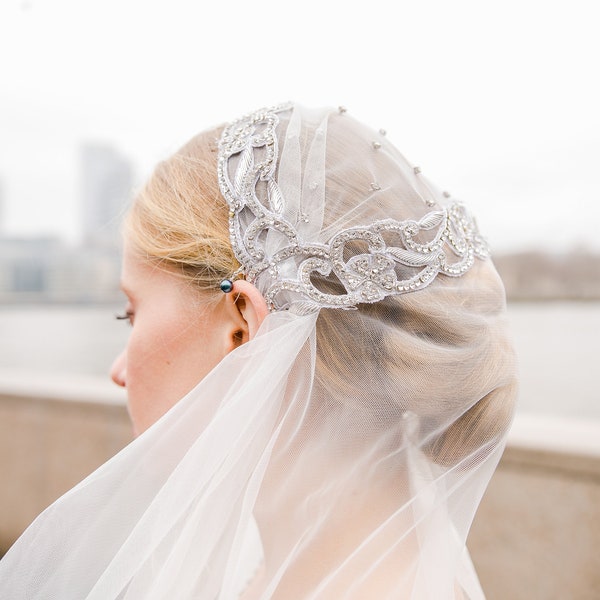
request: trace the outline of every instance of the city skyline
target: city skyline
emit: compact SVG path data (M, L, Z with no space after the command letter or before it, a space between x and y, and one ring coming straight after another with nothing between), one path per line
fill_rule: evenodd
M492 167L481 165L479 171L459 173L453 194L473 208L485 236L491 241L492 249L500 253L520 252L530 250L565 252L576 250L600 251L600 238L595 234L600 219L600 202L590 202L588 198L598 198L591 177L594 171L595 154L580 152L580 156L556 156L545 165L555 164L557 176L553 179L539 177L545 160L515 166L511 178L502 178ZM63 160L63 164L37 181L31 179L27 173L20 177L0 172L0 235L19 238L56 237L68 244L81 244L94 223L85 224L83 195L101 193L97 182L86 180L81 157L87 147L103 148L127 164L126 182L115 183L122 190L122 208L112 206L111 212L120 216L140 185L152 170L153 164L139 156L137 161L122 152L116 142L88 139L74 144L70 149L70 164ZM590 175L590 182L569 176L579 171ZM35 202L36 189L45 202ZM477 194L482 194L492 206L487 206ZM545 201L547 205L544 211L535 206ZM118 230L118 221L114 219L111 227ZM524 199L525 206L519 207L519 199ZM37 203L37 211L31 210Z
M89 143L80 147L78 165L81 182L76 195L79 217L78 229L79 235L75 245L70 245L58 235L16 236L4 235L0 227L0 303L17 303L64 302L87 303L114 302L119 298L120 248L119 217L125 211L132 182L132 169L129 161L108 144Z
M116 145L104 140L85 140L72 149L72 162L50 173L41 181L51 184L46 188L28 177L13 177L0 174L0 236L19 238L55 238L68 244L89 244L106 242L113 245L118 238L119 222L131 198L135 184L135 166L132 160L119 151ZM44 197L45 202L36 202L35 194ZM30 211L36 203L39 207L37 212ZM15 199L17 204L21 201L21 206L15 207ZM15 192L12 198L10 194L11 189Z
M557 252L579 247L600 251L600 183L595 174L600 158L600 87L592 76L600 44L587 2L577 0L566 5L509 0L495 9L472 0L458 0L450 5L439 0L400 6L402 20L392 19L388 7L376 1L365 10L307 0L296 14L294 30L280 26L284 16L275 0L205 6L174 0L169 5L135 0L107 0L98 6L67 0L44 3L33 0L0 7L0 51L7 60L0 83L0 223L6 235L55 234L75 242L80 235L81 214L78 197L82 184L78 163L79 148L88 143L108 144L132 163L132 195L158 161L167 157L196 132L266 104L292 99L308 105L345 105L350 113L375 128L385 127L392 142L433 182L470 206L494 251L537 249ZM343 11L345 28L331 28ZM243 57L244 44L252 49L250 57ZM310 45L301 35L311 30Z

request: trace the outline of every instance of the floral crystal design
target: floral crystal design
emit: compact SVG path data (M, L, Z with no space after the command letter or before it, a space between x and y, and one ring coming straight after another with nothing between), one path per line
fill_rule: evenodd
M278 158L278 142L276 132L280 112L292 109L292 105L287 104L249 114L225 127L219 144L218 175L220 189L229 206L229 221L231 242L246 279L253 282L266 276L267 286L265 297L271 310L283 310L293 307L297 312L308 313L324 308L351 309L362 303L374 303L392 295L409 293L426 287L440 274L453 277L461 276L471 268L476 258L486 259L490 254L485 240L480 236L475 222L463 204L457 202L425 214L421 219L400 221L387 219L345 229L337 233L326 243L303 241L296 225L285 217L285 200L274 176ZM337 280L344 288L344 293L326 293L314 284L317 275ZM285 241L272 252L267 251L266 233L277 231ZM344 258L359 242L367 251ZM428 241L420 241L425 231ZM300 222L307 218L300 212Z

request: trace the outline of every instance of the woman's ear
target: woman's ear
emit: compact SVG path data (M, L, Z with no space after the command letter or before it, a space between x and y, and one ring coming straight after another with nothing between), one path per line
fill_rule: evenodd
M232 290L225 295L226 310L230 317L230 321L233 325L233 329L230 333L232 348L248 341L255 336L260 326L269 312L265 299L254 285L244 280L236 280L233 284Z

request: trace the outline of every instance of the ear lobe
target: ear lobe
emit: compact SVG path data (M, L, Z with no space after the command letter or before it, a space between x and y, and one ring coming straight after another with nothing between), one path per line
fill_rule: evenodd
M256 287L252 284L244 280L236 280L233 284L232 292L227 293L227 303L231 303L230 308L237 312L240 325L234 333L234 345L236 346L253 338L256 334L260 326L269 312L266 302Z

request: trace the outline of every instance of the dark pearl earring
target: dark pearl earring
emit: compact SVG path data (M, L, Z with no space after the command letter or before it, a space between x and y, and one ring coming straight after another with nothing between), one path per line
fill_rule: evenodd
M233 287L233 283L232 281L228 279L224 279L220 284L220 288L222 292L226 293L230 293L232 291Z

